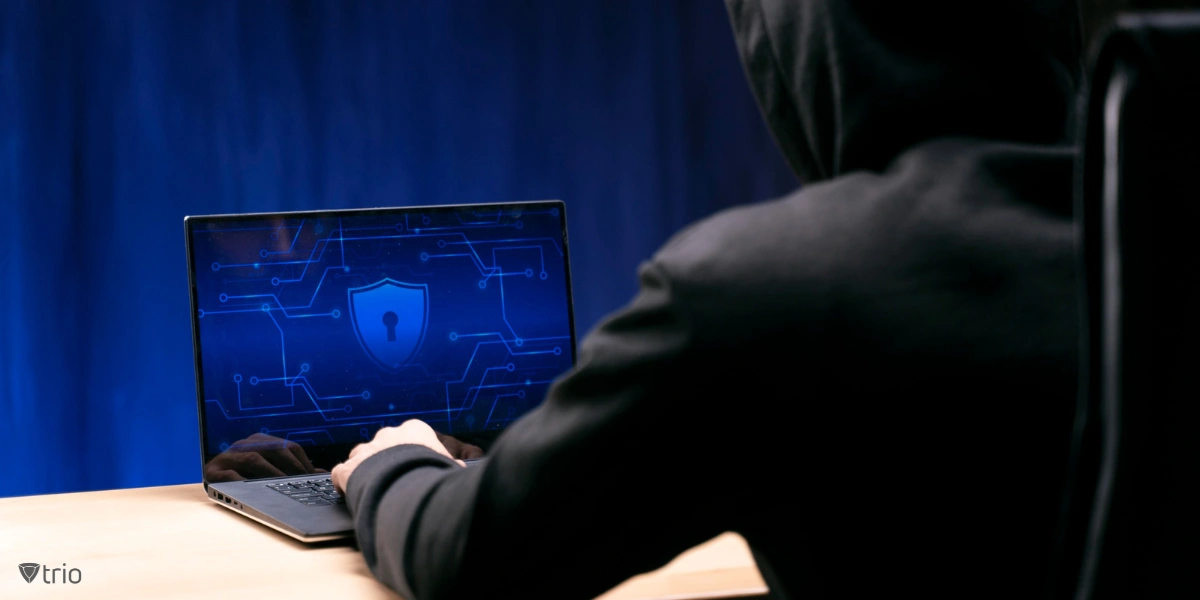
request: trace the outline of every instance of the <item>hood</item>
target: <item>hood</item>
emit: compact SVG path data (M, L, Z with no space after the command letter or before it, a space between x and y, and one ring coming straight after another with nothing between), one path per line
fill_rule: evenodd
M810 183L857 170L881 171L909 147L939 137L966 137L1036 144L1054 144L1068 141L1074 98L1081 72L1081 39L1077 0L1004 0L993 2L965 0L726 0L746 73L773 135L801 182Z

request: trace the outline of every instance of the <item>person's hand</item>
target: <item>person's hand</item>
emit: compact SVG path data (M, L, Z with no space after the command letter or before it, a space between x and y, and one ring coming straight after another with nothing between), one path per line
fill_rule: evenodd
M259 433L255 433L249 437L234 443L225 451L215 457L206 464L204 470L204 478L208 483L235 481L248 479L322 473L327 471L314 468L302 447L295 442Z
M452 436L434 431L440 441L454 459L469 460L478 459L484 457L484 451L478 446L459 440Z
M370 442L358 445L351 450L346 461L335 466L331 472L333 482L336 489L341 493L345 493L346 485L355 468L367 458L378 452L391 447L404 444L415 444L427 447L465 466L462 460L455 458L439 438L439 434L423 421L411 419L395 427L381 428Z

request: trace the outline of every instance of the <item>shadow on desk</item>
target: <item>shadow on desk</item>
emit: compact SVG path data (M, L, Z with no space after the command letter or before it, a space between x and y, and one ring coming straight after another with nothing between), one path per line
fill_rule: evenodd
M45 582L41 571L29 583L11 566L0 570L0 598L243 598L301 596L394 600L399 597L374 579L351 540L304 544L208 501L200 484L174 486L0 499L0 566L36 562L54 570L55 584ZM634 577L600 597L604 600L762 598L767 590L743 539L730 532L689 550L658 571ZM62 583L63 564L80 582Z

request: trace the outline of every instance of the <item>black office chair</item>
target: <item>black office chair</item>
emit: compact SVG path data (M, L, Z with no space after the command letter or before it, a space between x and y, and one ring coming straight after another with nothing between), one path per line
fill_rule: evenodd
M1200 312L1200 13L1129 15L1118 20L1095 56L1086 108L1083 150L1077 180L1077 214L1082 222L1081 240L1086 294L1084 364L1076 436L1074 475L1064 545L1069 582L1057 594L1082 600L1117 598L1200 598L1200 452Z

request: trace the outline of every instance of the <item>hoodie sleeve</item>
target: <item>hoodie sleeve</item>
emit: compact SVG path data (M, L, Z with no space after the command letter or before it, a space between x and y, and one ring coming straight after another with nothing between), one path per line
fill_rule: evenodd
M727 514L732 495L714 499L709 491L713 470L728 470L729 451L697 431L719 431L719 421L688 407L702 383L706 359L694 339L691 324L660 266L648 263L640 269L641 292L626 309L605 321L582 344L578 366L552 386L544 403L512 426L497 441L483 467L466 469L420 446L396 446L363 461L348 482L347 498L363 554L374 575L408 599L503 597L595 597L632 575L659 567L687 548L726 531L720 515Z

